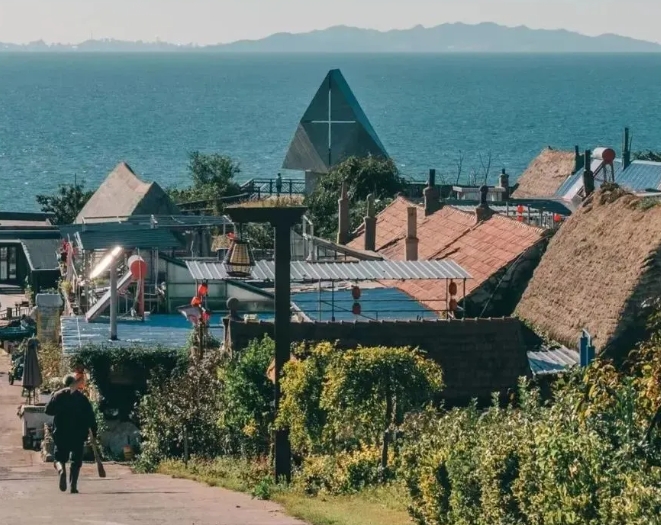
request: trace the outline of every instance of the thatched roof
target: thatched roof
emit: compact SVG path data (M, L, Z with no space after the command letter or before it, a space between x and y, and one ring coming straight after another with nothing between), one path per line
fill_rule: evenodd
M552 197L563 183L573 172L575 168L575 153L573 152L554 150L550 148L546 148L532 162L527 169L518 180L518 186L511 197L520 199L527 198L533 198Z
M576 348L581 329L588 330L598 351L606 350L617 358L632 349L637 339L644 334L645 323L650 312L649 304L661 295L661 205L651 205L613 185L598 191L585 201L583 206L567 221L551 241L515 313L553 340Z
M155 182L148 183L140 180L127 163L120 163L108 176L81 211L76 219L76 223L81 224L84 218L87 222L104 221L111 217L128 217L138 215L179 215L179 210L164 190Z

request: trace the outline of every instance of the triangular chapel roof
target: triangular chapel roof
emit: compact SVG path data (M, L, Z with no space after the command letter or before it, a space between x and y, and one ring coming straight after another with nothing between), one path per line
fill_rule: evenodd
M353 156L360 157L374 156L387 158L388 154L340 70L336 68L328 73L302 118L290 146L283 164L284 169L327 173L332 167Z

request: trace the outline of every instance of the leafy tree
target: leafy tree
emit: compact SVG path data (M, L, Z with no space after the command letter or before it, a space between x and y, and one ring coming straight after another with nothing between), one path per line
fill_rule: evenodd
M36 200L43 212L52 214L54 223L59 225L66 224L72 224L75 220L77 216L95 192L85 189L85 182L80 183L59 185L55 194L50 195L40 194L36 196Z
M182 189L170 189L169 193L175 202L189 202L201 200L214 200L224 197L238 194L240 189L234 179L241 171L240 166L228 156L217 154L205 154L195 150L189 156L188 171L191 177L192 183L190 187Z
M363 347L342 352L329 343L320 343L305 356L303 347L297 351L303 359L286 364L282 387L284 396L277 424L289 428L294 450L303 454L314 452L335 453L356 448L381 446L381 467L387 466L390 436L399 428L408 412L420 409L434 400L443 387L441 369L437 364L409 348Z
M304 200L315 227L315 234L321 237L330 238L337 232L338 207L337 202L340 195L342 183L347 182L347 191L350 204L350 225L352 229L357 228L363 220L366 210L366 201L369 194L374 195L376 212L381 211L394 198L396 194L404 189L405 181L400 175L396 165L391 159L384 159L370 156L366 158L351 157L331 170L329 174L321 178L314 191Z
M633 154L634 159L639 160L661 162L661 152L657 152L649 150L642 152L637 152Z

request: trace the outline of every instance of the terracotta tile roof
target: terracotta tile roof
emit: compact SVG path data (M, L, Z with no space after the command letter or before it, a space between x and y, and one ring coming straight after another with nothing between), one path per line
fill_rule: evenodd
M494 274L512 262L543 238L544 229L527 225L497 214L477 225L474 213L459 210L448 205L426 218L423 208L418 205L418 260L431 260L450 259L456 262L474 277L466 282L466 295L479 287ZM413 203L399 196L392 204L382 211L377 218L376 235L376 250L388 260L405 260L406 211ZM446 284L445 280L423 280L425 281L383 282L387 286L395 286L423 304L435 310L445 310ZM356 238L350 243L351 247L358 248L364 246L364 233L359 228ZM459 295L464 294L460 283Z

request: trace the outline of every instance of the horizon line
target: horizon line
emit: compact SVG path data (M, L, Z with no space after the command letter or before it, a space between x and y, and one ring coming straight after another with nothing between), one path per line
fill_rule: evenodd
M239 43L258 42L274 36L283 35L295 36L304 35L336 29L354 29L364 31L369 31L384 34L395 32L404 32L419 28L427 30L447 26L462 26L474 27L486 25L491 25L509 29L524 29L542 32L556 32L561 31L590 38L597 38L611 36L652 44L661 45L661 40L656 41L614 33L602 33L595 35L589 35L585 33L563 27L549 28L536 28L525 24L511 25L503 24L491 21L485 21L474 23L468 23L460 21L456 21L427 26L423 24L416 24L402 28L395 27L387 29L377 29L370 27L362 27L357 25L339 24L297 32L287 31L281 31L267 34L263 36L254 38L246 38L225 42L220 42L205 44L190 42L185 43L162 40L158 37L154 40L139 39L135 40L123 40L112 36L95 38L92 34L89 39L83 40L76 43L60 41L47 41L42 38L22 43L7 41L0 41L0 46L5 45L24 47L42 43L49 47L74 47L93 42L113 42L133 44L162 45L177 47L202 48L227 46Z

